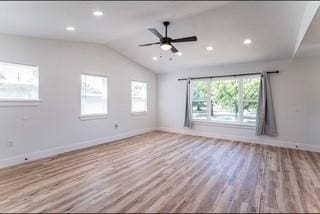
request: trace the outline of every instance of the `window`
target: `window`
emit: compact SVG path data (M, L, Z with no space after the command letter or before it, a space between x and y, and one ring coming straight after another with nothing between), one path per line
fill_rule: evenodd
M107 113L107 78L103 76L94 75L82 74L81 77L81 116L85 116L106 115Z
M146 82L136 81L132 81L131 84L131 111L132 113L147 112L147 84Z
M0 100L5 101L35 101L39 100L39 83L38 70L38 66L25 65L5 62L0 62Z
M192 83L193 89L192 110L193 108L193 118L198 119L207 119L208 105L208 89L209 87L208 82L200 81L202 82L194 82Z
M224 78L210 80L192 81L192 114L194 120L202 120L216 122L221 122L238 123L251 125L255 124L260 80L259 76L251 76L247 77L241 77L230 79L222 79Z

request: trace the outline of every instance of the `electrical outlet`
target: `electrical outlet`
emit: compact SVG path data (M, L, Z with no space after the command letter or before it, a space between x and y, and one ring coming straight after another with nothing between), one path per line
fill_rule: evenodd
M115 125L114 123L114 128L118 128L119 127L117 123Z

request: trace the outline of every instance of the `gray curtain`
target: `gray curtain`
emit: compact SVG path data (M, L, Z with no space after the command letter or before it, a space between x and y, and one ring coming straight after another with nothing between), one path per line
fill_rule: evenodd
M257 112L256 131L256 135L261 135L276 136L277 132L275 116L272 97L271 87L270 80L269 76L267 72L263 72L261 76L259 94L258 107Z
M186 99L185 114L184 127L186 127L191 128L192 126L192 104L190 99L191 97L190 98L191 89L190 85L191 83L191 79L189 78L187 79L186 90Z

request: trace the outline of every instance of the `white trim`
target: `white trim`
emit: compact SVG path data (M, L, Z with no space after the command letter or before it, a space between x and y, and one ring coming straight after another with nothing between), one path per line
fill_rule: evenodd
M25 66L38 67L40 66L33 64L20 63L11 61L1 60L0 62L1 62L9 64L13 64Z
M89 114L85 115L80 115L80 120L92 120L99 119L103 119L107 118L108 114Z
M70 145L57 147L45 150L17 156L11 158L5 159L0 160L0 168L2 168L15 165L40 159L45 158L59 154L90 147L95 146L100 144L111 143L111 142L142 134L156 130L155 128L148 128L146 129L132 131L103 138L99 139L90 140L73 144ZM27 162L24 158L28 158Z
M8 107L25 106L36 106L40 105L41 101L42 100L0 100L0 107Z
M284 140L272 139L265 137L250 137L242 136L228 135L224 135L208 132L199 131L187 129L180 129L164 127L158 127L157 130L161 131L178 133L181 134L185 134L198 136L211 137L209 138L223 139L235 141L241 141L246 143L250 143L267 145L271 146L288 148L315 152L320 152L320 144L319 146L302 143L295 142L289 141Z
M41 100L39 99L1 99L0 97L0 102L38 102Z
M93 76L107 78L108 79L107 75L103 74L91 73L82 72L81 75Z
M146 115L147 113L147 111L141 111L139 112L131 112L130 115L133 116Z
M202 120L197 120L193 119L192 122L195 124L210 126L228 127L234 128L238 128L249 129L254 130L255 129L255 125L251 125L243 123L231 122L220 121L216 121L210 120L212 121Z

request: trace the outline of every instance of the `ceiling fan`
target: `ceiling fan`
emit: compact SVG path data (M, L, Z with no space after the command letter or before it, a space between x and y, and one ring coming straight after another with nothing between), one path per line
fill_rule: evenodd
M165 27L165 37L162 36L157 29L153 28L149 28L148 30L160 39L160 42L150 43L139 45L139 46L143 47L145 46L158 45L160 44L161 49L165 51L171 50L173 53L177 53L179 52L172 44L172 43L191 42L197 41L197 37L195 36L173 39L167 36L167 28L170 23L171 22L166 21L162 23Z

